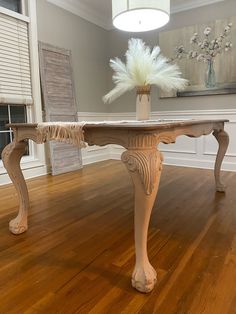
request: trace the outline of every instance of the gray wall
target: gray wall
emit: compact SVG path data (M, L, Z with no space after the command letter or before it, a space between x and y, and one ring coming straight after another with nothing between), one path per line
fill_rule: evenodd
M216 109L223 109L221 108L230 109L236 107L236 95L226 95L194 97L174 98L159 100L157 88L153 88L152 93L152 111L175 110L193 110ZM217 19L220 19L236 15L236 0L226 0L226 1L183 12L171 15L170 22L167 26L160 30L162 31L178 28L189 25L202 23ZM130 37L142 38L149 44L153 46L158 44L158 31L140 34L129 34L116 30L109 31L109 45L110 57L122 57L127 49L127 42ZM135 92L130 92L121 97L109 105L109 111L114 112L130 112L135 111ZM108 88L112 88L111 77L112 73L109 69L108 75L110 84Z
M45 0L37 0L38 36L40 41L64 48L72 50L73 66L74 76L78 107L78 111L99 112L108 112L108 107L102 103L102 96L107 92L108 53L107 47L108 41L107 31L95 25L90 23L75 15L49 3Z
M38 26L39 40L47 43L72 50L73 66L78 106L78 111L85 112L131 112L135 111L135 91L126 94L113 103L105 106L102 101L102 96L108 92L113 86L111 78L112 73L108 65L109 58L117 57L123 57L126 50L128 39L135 35L122 32L117 30L107 31L83 19L49 3L45 0L37 0ZM176 98L159 100L157 88L153 88L152 93L152 111L167 110L185 110L218 109L224 108L228 109L236 107L236 95ZM226 1L211 5L171 15L170 23L160 31L177 28L185 26L236 15L236 0L224 0ZM152 46L158 44L158 31L146 32L148 33L135 34L136 37L144 39L146 43Z

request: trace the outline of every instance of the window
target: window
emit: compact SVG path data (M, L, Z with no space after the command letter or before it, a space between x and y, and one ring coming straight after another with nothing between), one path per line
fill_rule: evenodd
M1 159L1 153L4 147L13 140L13 131L4 127L9 122L18 122L23 123L41 119L39 74L38 76L37 29L36 6L38 0L0 0L0 184L2 184L2 177L5 183L9 181ZM44 153L44 148L40 146L36 146L32 141L29 141L27 154L20 160L24 164L24 168L29 170L31 176L38 174L38 171L44 173L45 162ZM32 85L34 86L34 96L33 98Z
M16 12L21 13L21 0L0 0L0 6Z
M22 105L29 104L33 104L31 81L30 54L29 49L29 40L28 19L24 17L14 17L0 11L0 88L0 104L13 104Z
M6 145L13 141L13 133L11 129L6 129L5 125L8 123L23 123L27 121L26 112L26 107L24 106L4 105L5 106L0 106L0 156L2 152L2 151ZM25 154L25 155L29 155L29 151L28 148Z
M27 122L27 112L26 105L33 104L31 82L30 58L29 47L29 29L28 31L29 19L27 16L15 16L3 10L0 13L0 66L0 160L3 148L13 140L13 133L11 129L6 129L5 125L8 123L23 123ZM0 0L0 9L6 8L21 14L21 0ZM28 148L26 155L29 155L29 150Z

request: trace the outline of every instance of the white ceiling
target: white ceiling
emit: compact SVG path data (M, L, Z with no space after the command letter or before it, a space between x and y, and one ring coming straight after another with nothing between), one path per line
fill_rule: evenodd
M52 3L81 17L97 25L106 29L112 29L112 22L111 18L112 12L111 4L112 0L46 0L51 3ZM171 0L171 13L175 13L192 9L202 6L219 2L227 0Z

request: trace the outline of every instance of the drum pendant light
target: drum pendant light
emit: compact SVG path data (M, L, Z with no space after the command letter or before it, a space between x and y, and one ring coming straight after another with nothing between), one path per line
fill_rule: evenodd
M169 19L170 11L170 0L112 0L112 7L113 25L118 29L130 32L143 32L148 31L159 28L163 26L168 23Z

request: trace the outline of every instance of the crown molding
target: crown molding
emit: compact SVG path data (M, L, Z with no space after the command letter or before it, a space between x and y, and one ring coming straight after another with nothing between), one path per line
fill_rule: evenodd
M112 20L111 22L111 17L105 16L102 13L96 12L87 5L82 4L77 0L48 0L46 1L66 10L76 15L77 15L86 20L101 27L106 30L110 30L113 29ZM225 1L227 0L183 0L178 4L171 4L171 13L177 13L181 12L216 3Z
M197 0L199 1L193 0L183 0L182 3L178 4L175 5L175 4L171 6L171 13L178 13L180 12L189 10L204 6L214 4L216 3L226 1L224 0Z
M111 25L110 21L100 14L98 14L92 10L89 6L81 4L78 0L48 0L46 1L68 11L86 20L103 28L107 30L111 30Z

